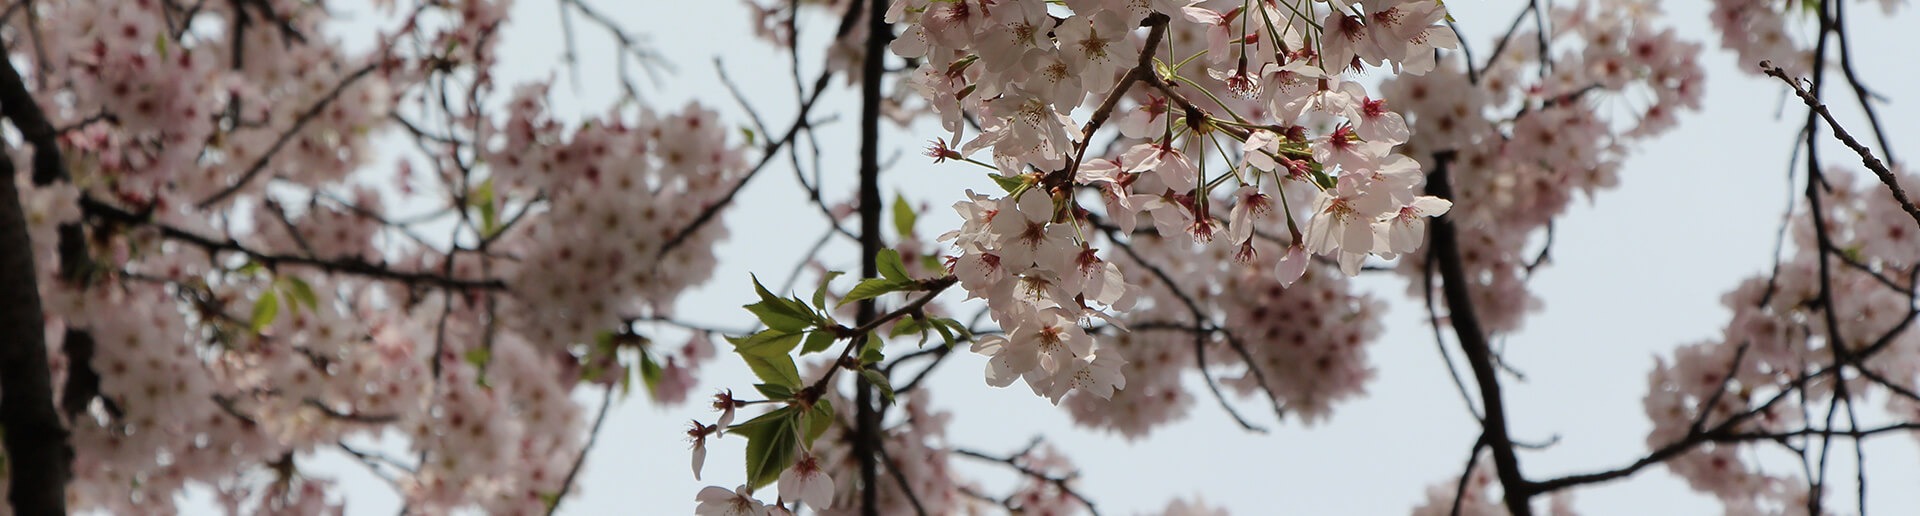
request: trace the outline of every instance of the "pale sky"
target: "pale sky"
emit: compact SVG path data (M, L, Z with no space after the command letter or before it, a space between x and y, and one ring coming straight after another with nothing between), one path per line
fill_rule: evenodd
M1680 129L1638 149L1621 174L1622 186L1578 205L1559 222L1552 263L1532 281L1546 308L1528 317L1524 332L1504 336L1507 362L1527 374L1528 383L1506 382L1515 439L1560 442L1547 450L1521 452L1522 465L1532 479L1617 467L1645 455L1648 424L1640 405L1653 359L1680 344L1713 337L1727 322L1718 298L1737 282L1769 268L1776 226L1787 201L1786 164L1803 110L1790 105L1779 118L1783 87L1774 81L1739 73L1707 23L1708 2L1667 2L1667 22L1705 47L1709 75L1703 111L1682 115ZM1043 434L1083 470L1079 488L1108 515L1156 511L1173 498L1199 496L1236 514L1400 514L1423 501L1427 486L1456 479L1478 430L1448 380L1417 299L1407 299L1402 278L1361 277L1359 285L1391 303L1384 334L1368 351L1377 374L1367 397L1336 406L1330 421L1308 429L1292 418L1276 424L1261 400L1238 400L1242 411L1273 434L1242 432L1219 408L1196 375L1187 378L1196 398L1186 420L1163 427L1139 443L1073 426L1065 413L1023 388L994 389L982 381L983 358L963 351L948 360L929 382L936 403L954 414L947 436L957 445L1002 455ZM699 398L719 388L750 390L751 376L726 350L705 371L688 407L659 407L639 395L617 403L573 496L562 505L564 514L690 513L695 492L705 486L741 484L741 440L711 442L704 483L691 478L683 430L688 419L714 419ZM649 40L678 70L643 88L653 107L670 110L696 97L735 124L749 123L718 81L712 58L719 57L769 124L782 125L795 107L785 57L751 36L744 8L737 1L588 0ZM777 283L826 226L804 202L790 169L776 166L754 181L724 220L731 229L717 277L682 299L681 318L722 327L745 327L752 320L738 306L751 300L750 271ZM521 0L504 37L501 83L558 77L556 112L567 115L599 113L617 94L608 42L594 28L580 23L582 83L574 86L558 63L563 52L555 1ZM1877 6L1861 5L1854 40L1871 86L1895 101L1883 110L1896 148L1914 148L1915 77L1900 51L1915 16L1877 17ZM922 231L939 232L958 223L948 206L964 188L993 189L975 169L928 164L916 151L938 128L923 124L905 132L887 126L886 143L902 153L883 178L885 188L938 207L920 218ZM1629 480L1575 491L1577 507L1587 514L1713 514L1720 506L1657 467ZM1901 514L1920 506L1920 465L1912 439L1891 437L1870 442L1868 461L1873 512ZM828 195L851 196L856 152L857 91L832 90L822 110L842 117L823 131ZM1522 1L1458 0L1448 3L1471 45L1485 53ZM349 514L388 514L399 505L392 490L347 461L329 461L347 487ZM1006 489L1018 474L955 458L964 471L992 489ZM825 254L838 269L857 269L851 244ZM1836 454L1834 473L1849 480L1854 470L1850 453ZM835 19L803 20L802 33L830 32ZM1841 484L1831 507L1852 507L1851 485ZM1844 153L1828 150L1829 164L1852 164ZM818 72L818 60L802 60L806 78ZM581 391L582 404L597 405L598 391Z

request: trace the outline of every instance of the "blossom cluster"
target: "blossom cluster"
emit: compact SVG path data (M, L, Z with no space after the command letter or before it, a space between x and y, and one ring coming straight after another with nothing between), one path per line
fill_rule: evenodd
M646 383L658 400L682 401L712 347L700 335L678 349L657 348L631 332L631 320L662 315L680 293L710 276L722 224L708 224L669 243L744 174L744 152L712 112L693 105L672 113L616 111L575 128L545 111L545 84L520 88L500 116L489 110L495 47L511 1L381 3L372 46L354 52L334 39L332 8L295 0L255 0L184 5L150 1L54 0L8 10L4 27L10 59L56 130L66 175L44 185L17 173L46 313L55 398L78 400L63 412L75 452L68 501L74 511L165 513L188 485L209 485L229 512L311 514L339 512L343 502L333 482L309 470L314 456L327 452L357 459L388 479L413 511L541 513L562 497L583 448L583 410L571 397L580 383L622 384L634 341L648 360ZM375 141L409 135L419 151L388 168ZM9 143L6 157L24 171L48 151ZM364 172L391 173L393 182L370 180ZM593 347L618 335L618 350Z
M728 130L713 111L691 104L678 113L658 114L644 109L632 123L615 116L604 120L589 119L571 132L545 112L547 85L528 85L517 89L509 104L508 118L489 132L500 140L482 155L493 173L492 194L504 214L510 204L501 199L547 199L546 212L536 220L505 230L497 245L516 252L522 259L502 265L497 273L508 278L516 327L537 340L561 346L594 341L597 334L620 328L624 320L670 314L671 303L684 289L713 275L713 244L727 235L723 224L707 224L684 236L679 233L728 192L745 172L744 147L728 143Z
M1782 3L1759 0L1714 0L1710 20L1720 36L1721 48L1734 51L1741 64L1770 62L1779 67L1790 77L1807 77L1814 67L1815 60L1814 43L1795 36L1806 33L1803 29L1822 24L1818 19L1828 16L1819 12L1823 3ZM1882 15L1892 16L1905 0L1877 0ZM1760 73L1757 69L1742 66L1750 73Z
M1581 193L1589 198L1620 183L1619 171L1635 143L1672 129L1680 112L1698 108L1703 89L1698 44L1683 40L1673 29L1658 26L1656 6L1640 0L1581 2L1551 9L1551 34L1528 28L1506 37L1513 42L1482 67L1452 61L1423 76L1399 76L1383 81L1382 90L1405 109L1413 134L1404 150L1445 162L1457 204L1450 216L1458 220L1460 251L1476 315L1490 332L1511 332L1520 328L1527 313L1540 307L1526 281L1549 253L1552 220L1565 213ZM1427 286L1428 263L1421 255L1400 261L1399 271L1410 279L1409 291L1419 296Z
M1920 335L1906 326L1913 304L1905 290L1920 263L1920 230L1877 181L1864 181L1849 169L1832 168L1821 175L1832 189L1823 193L1821 218L1826 222L1828 249L1814 230L1814 213L1803 211L1792 218L1792 256L1781 263L1775 275L1748 278L1721 299L1732 315L1720 336L1676 348L1671 359L1660 358L1651 374L1643 408L1654 425L1646 440L1651 448L1688 439L1696 429L1716 430L1725 435L1771 435L1827 426L1816 413L1811 421L1799 406L1800 402L1825 406L1841 397L1859 398L1873 392L1911 392L1920 387ZM1764 470L1756 459L1757 443L1730 440L1703 444L1664 463L1694 489L1722 500L1731 515L1805 511L1809 494L1806 480ZM1905 421L1920 415L1920 403L1902 395L1887 395L1886 412ZM1856 367L1865 372L1846 376L1841 386L1830 373L1837 367ZM1896 169L1902 187L1920 186L1920 176ZM1832 313L1825 313L1823 299L1833 302ZM1820 263L1822 254L1828 254L1826 273Z
M1417 249L1423 236L1423 219L1446 212L1449 202L1420 195L1421 166L1392 150L1410 136L1404 120L1347 75L1373 65L1419 74L1433 66L1432 50L1456 46L1451 30L1439 25L1445 10L1429 2L1257 4L1251 12L1230 1L1067 2L1064 10L1032 3L895 1L888 20L908 22L892 51L921 61L911 83L949 134L929 152L938 159L968 159L1018 183L1003 197L976 194L956 205L966 224L948 237L959 251L952 268L971 297L984 298L1007 336L983 338L974 349L992 356L987 377L996 386L1021 376L1036 392L1058 400L1071 385L1106 397L1127 386L1119 368L1127 359L1107 359L1081 325L1090 320L1111 320L1133 307L1141 279L1101 255L1094 236L1108 231L1133 236L1145 216L1160 236L1236 250L1235 257L1246 262L1257 253L1254 236L1262 227L1290 229L1275 266L1284 285L1303 275L1310 255L1330 256L1350 275L1370 256L1388 258ZM1208 176L1208 149L1223 135L1239 141L1227 167ZM1119 131L1113 155L1086 157L1097 131L1110 118ZM1289 186L1314 195L1299 204L1308 220L1302 233L1292 211L1274 206ZM1168 84L1199 86L1226 112L1209 115ZM1076 186L1098 191L1106 210L1095 215L1080 206ZM1205 73L1145 66L1192 55ZM1084 126L1070 114L1095 99L1103 103ZM979 120L980 133L966 139L962 120ZM1216 194L1228 180L1242 185L1223 201ZM1211 207L1231 202L1233 209L1225 221ZM1174 50L1155 59L1162 41ZM1305 43L1323 37L1319 49ZM969 158L984 151L987 161Z

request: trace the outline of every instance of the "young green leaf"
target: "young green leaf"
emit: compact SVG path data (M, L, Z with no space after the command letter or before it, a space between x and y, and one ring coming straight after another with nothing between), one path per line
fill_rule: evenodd
M799 332L811 327L814 321L812 312L796 313L787 304L777 299L773 301L765 301L744 306L751 312L764 324L772 330L788 333Z
M499 224L495 198L494 183L492 178L488 178L477 186L469 197L469 204L478 210L481 220L481 230L484 235L489 237L498 232Z
M895 323L888 336L891 338L911 333L925 333L927 329L920 318L906 318Z
M830 347L835 340L833 332L822 330L812 332L808 335L801 348L801 355L805 355L824 351Z
M485 348L472 348L463 355L463 360L477 368L485 366L490 360L490 352Z
M881 339L875 338L873 334L869 333L864 347L861 353L861 359L864 364L875 364L884 360L884 355L882 351L884 343Z
M862 369L861 374L867 381L878 389L884 401L888 404L892 404L894 401L895 393L890 383L890 379L886 375L875 369L868 368Z
M751 354L741 353L743 359L758 378L770 384L781 385L793 389L801 388L802 382L795 363L791 356L785 354L770 357Z
M757 384L753 387L764 396L771 400L784 400L794 398L794 390L786 386L773 384Z
M273 323L279 312L279 297L271 292L267 292L257 301L253 308L250 320L250 328L253 332L257 333Z
M799 300L782 298L771 293L758 281L756 277L751 278L761 302L744 306L756 315L768 327L790 332L799 331L825 319L815 313Z
M737 432L748 432L763 429L773 424L785 421L796 416L797 410L791 406L782 406L782 407L763 413L744 422L736 423L729 426L728 433L733 434ZM740 434L744 437L753 438L751 434Z
M907 290L917 287L918 283L910 281L898 281L882 278L871 278L863 280L847 293L841 300L839 305L843 305L880 296L892 292Z
M883 278L901 283L912 283L912 279L906 272L902 258L896 250L890 249L882 249L875 257L877 267Z
M788 412L779 419L754 428L745 434L749 440L746 449L747 486L751 489L758 489L776 481L781 473L793 464L799 448L798 418Z
M815 308L823 311L827 308L824 303L827 294L829 290L829 284L836 278L844 274L842 271L828 271L822 279L818 287L812 297L812 303Z
M310 309L317 309L318 300L316 294L311 285L306 282L298 276L288 275L281 278L286 284L287 289L295 299L304 304Z
M893 203L892 212L892 219L897 235L904 238L912 234L917 218L912 206L901 194L897 193Z
M835 413L831 404L827 399L823 398L817 401L807 416L806 426L807 430L803 445L807 449L811 449L812 443L820 437L825 431L831 427L835 419Z
M663 377L663 370L659 363L654 360L651 355L643 350L640 353L638 372L643 384L649 393L656 392L659 383Z
M951 346L963 340L972 340L972 335L965 325L954 319L950 318L934 318L931 324L938 330L946 340L946 345Z
M1021 190L1027 187L1029 183L1025 176L1007 176L996 174L989 174L989 176L997 185L1010 194Z
M800 332L788 332L776 329L769 329L743 339L728 338L736 345L736 351L743 355L770 357L788 355L800 344L804 334Z

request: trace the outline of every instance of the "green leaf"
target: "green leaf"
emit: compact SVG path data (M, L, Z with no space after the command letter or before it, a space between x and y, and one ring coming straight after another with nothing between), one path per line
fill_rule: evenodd
M620 378L619 382L620 394L623 400L631 395L632 385L632 380L637 373L630 367Z
M770 329L788 333L803 331L813 325L813 315L810 311L805 313L794 313L789 305L776 299L770 302L766 301L744 306Z
M884 344L882 340L876 338L870 333L861 353L861 359L863 364L875 364L884 360L884 355L882 351Z
M748 431L760 429L772 424L794 416L796 410L791 406L784 406L761 414L744 422L731 424L728 429L728 433L732 434L738 431ZM743 434L742 437L750 438L752 436Z
M756 133L752 128L743 126L740 129L745 141L746 146L751 147L756 145Z
M463 357L466 362L476 367L484 367L490 360L490 351L485 348L474 348L466 352Z
M782 400L794 398L794 390L786 386L771 384L757 384L753 387L764 396L771 400Z
M890 380L886 375L875 369L868 368L861 371L862 377L878 389L883 399L888 404L894 403L895 392L890 384Z
M824 330L811 332L806 338L801 348L801 354L802 356L827 350L835 340L833 332Z
M1010 194L1024 189L1028 187L1029 183L1025 176L1007 176L996 174L989 174L989 176L997 185Z
M479 212L481 219L483 235L490 237L497 233L499 228L498 214L495 205L495 193L493 179L490 177L481 183L469 196L469 204L476 208Z
M917 216L914 212L912 207L902 194L897 193L892 208L892 219L897 235L904 238L912 234L916 222Z
M801 389L802 382L795 363L791 356L783 355L769 357L742 353L741 356L758 378L770 384L785 386L791 389Z
M793 412L789 411L768 424L752 426L744 435L749 439L746 449L746 465L749 489L758 489L776 481L781 473L793 464L799 448L799 436L798 421Z
M639 352L640 358L640 363L638 369L638 373L649 393L656 392L659 383L663 377L663 369L660 364L653 359L650 354L644 351Z
M945 329L950 329L953 334L958 337L958 340L971 340L973 336L970 331L963 323L951 318L938 318L934 320L936 326ZM958 341L951 338L948 343L950 345Z
M933 318L929 325L942 336L945 345L952 346L962 340L971 339L970 333L959 321L949 318Z
M756 293L763 302L776 302L780 298L773 294L757 279L757 275L750 274L750 278L756 290Z
M310 309L317 309L317 305L318 301L317 296L311 285L306 282L297 276L288 275L281 278L286 284L286 287L292 296L297 300L304 304Z
M918 286L918 282L908 281L898 281L881 278L872 278L863 280L852 289L841 300L839 305L843 305L861 300L873 298L887 293L911 289Z
M920 318L909 318L897 321L889 333L890 338L912 333L925 333L927 329Z
M912 283L913 281L904 268L904 264L900 255L895 249L881 249L874 258L879 272L884 278L898 282L907 283Z
M250 328L254 333L258 333L265 328L273 323L279 313L279 297L268 291L257 301L253 308L250 320Z
M818 287L812 297L812 303L815 308L822 310L827 309L824 303L826 294L828 293L830 282L845 273L841 271L828 271L822 279Z
M753 284L762 302L745 306L770 328L782 329L789 332L798 331L824 319L815 313L799 300L782 298L771 293L756 278L752 277Z
M805 333L797 332L790 333L779 330L769 329L742 340L734 341L737 352L743 355L749 355L766 357L783 356L789 355L800 343Z
M944 345L951 347L957 342L953 332L944 324L937 320L930 326L942 336Z
M807 430L804 443L805 448L810 449L813 442L819 438L827 429L831 428L836 416L831 403L825 397L817 400L812 410L808 412L806 424Z

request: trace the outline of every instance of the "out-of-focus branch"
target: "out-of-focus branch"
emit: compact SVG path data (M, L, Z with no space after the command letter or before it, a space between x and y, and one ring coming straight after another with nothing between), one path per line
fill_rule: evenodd
M233 184L196 203L199 208L207 209L236 194L243 189L266 168L276 154L288 143L301 133L305 126L322 113L337 100L348 87L376 70L379 63L371 63L351 72L323 97L311 105L296 118L293 124L276 139Z
M375 264L356 258L323 259L311 256L273 254L249 248L232 239L220 240L154 221L148 215L130 212L89 197L82 197L81 204L86 215L121 224L154 226L164 238L196 246L210 254L221 252L238 253L268 268L284 265L311 266L327 272L450 289L504 290L506 286L502 280L496 279L469 280L443 274L397 270L386 264Z
M1093 516L1100 516L1092 501L1072 488L1070 484L1076 475L1071 475L1063 477L1054 476L1028 467L1020 463L1017 459L1028 452L1023 452L1013 457L999 457L972 450L961 448L949 450L958 455L990 462L1000 463L1024 475L1045 483L1051 484L1056 488L1083 504Z

